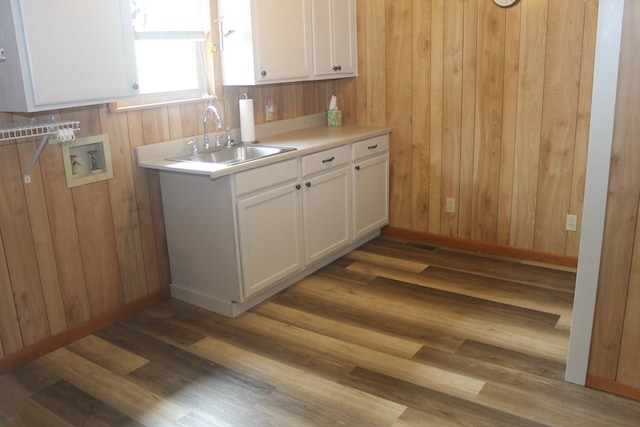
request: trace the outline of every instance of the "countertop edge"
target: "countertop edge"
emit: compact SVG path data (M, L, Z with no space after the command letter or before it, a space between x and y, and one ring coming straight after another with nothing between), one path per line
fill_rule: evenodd
M193 138L164 142L137 147L136 152L139 166L160 171L208 176L212 179L220 178L225 176L290 159L390 133L392 129L385 126L365 126L349 125L340 127L315 126L307 128L294 130L262 138L256 145L263 145L296 148L296 150L231 166L206 163L183 162L169 161L164 158L188 153L184 152L186 146L185 142Z

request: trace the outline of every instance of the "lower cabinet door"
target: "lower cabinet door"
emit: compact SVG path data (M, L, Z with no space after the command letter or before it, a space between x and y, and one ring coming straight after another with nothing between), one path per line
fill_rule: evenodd
M296 184L292 183L260 194L244 198L237 202L238 232L240 244L241 267L243 279L243 297L247 298L267 288L274 283L303 268L302 229L300 215L300 190Z
M389 170L389 156L387 154L356 163L353 174L353 191L354 209L353 213L354 233L354 239L357 239L367 234L388 224L389 198L389 182L388 178Z
M330 254L336 250L350 243L351 239L350 214L351 197L349 189L349 169L345 167L308 179L303 179L303 205L305 248L305 257L307 265L319 260Z

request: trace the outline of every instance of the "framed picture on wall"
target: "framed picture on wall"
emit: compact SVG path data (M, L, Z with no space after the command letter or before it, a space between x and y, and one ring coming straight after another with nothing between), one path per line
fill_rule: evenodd
M112 178L113 172L108 135L106 134L99 135L76 139L71 144L63 144L62 148L67 186L69 188L92 183Z

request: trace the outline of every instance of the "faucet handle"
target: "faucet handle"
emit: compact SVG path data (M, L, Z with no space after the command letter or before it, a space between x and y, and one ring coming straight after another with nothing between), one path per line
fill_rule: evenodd
M186 144L191 145L192 145L192 155L197 155L198 153L198 147L196 139L192 139L194 140L187 141Z
M234 141L231 136L231 132L230 128L227 127L226 130L226 145L227 147L231 147L236 145L234 142Z

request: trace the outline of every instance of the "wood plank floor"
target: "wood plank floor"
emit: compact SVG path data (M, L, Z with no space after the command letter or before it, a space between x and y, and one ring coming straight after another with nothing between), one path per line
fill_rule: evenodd
M369 426L640 426L640 403L563 382L568 341L575 273L380 237L234 320L173 300L121 322L0 377L0 426L303 426L320 425Z

